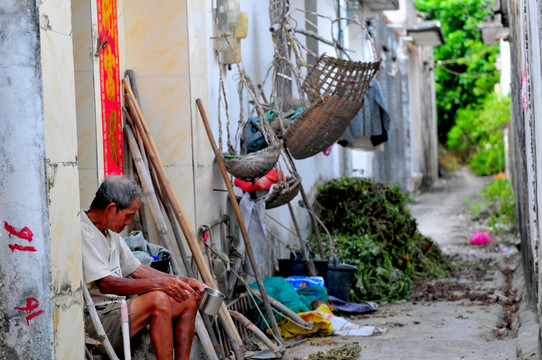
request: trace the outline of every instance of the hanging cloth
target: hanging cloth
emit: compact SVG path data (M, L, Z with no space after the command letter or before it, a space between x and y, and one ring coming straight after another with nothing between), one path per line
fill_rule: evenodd
M364 140L369 139L372 146L375 147L389 140L387 134L390 124L390 118L386 103L379 81L373 78L365 95L364 105L358 112L341 137L338 142L341 145L357 148L368 149L370 145ZM362 146L356 146L356 144L362 144Z

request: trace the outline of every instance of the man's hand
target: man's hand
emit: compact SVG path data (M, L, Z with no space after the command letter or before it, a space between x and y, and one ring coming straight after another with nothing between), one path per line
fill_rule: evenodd
M189 298L190 294L194 294L197 297L196 291L186 282L180 279L172 277L157 277L153 278L160 290L165 292L179 303Z
M179 279L186 283L190 286L194 293L198 302L200 301L203 294L204 289L208 287L207 284L203 283L192 278L180 277Z

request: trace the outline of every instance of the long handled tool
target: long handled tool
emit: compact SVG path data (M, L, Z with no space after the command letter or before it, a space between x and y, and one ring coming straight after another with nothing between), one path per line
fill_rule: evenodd
M165 168L158 156L158 152L142 113L127 80L123 79L123 85L133 107L129 109L132 113L132 117L139 132L142 136L145 149L153 165L156 170L160 181L167 197L173 209L176 218L186 239L203 280L210 287L217 288L214 280L209 270L194 233L186 218L179 201L173 189L166 173ZM219 317L224 326L224 329L231 342L236 358L242 359L244 346L225 304L222 304Z
M274 334L278 341L283 345L279 330L263 284L261 275L257 263L256 263L253 251L237 200L234 193L232 184L228 177L225 167L215 141L202 103L200 99L197 99L196 102L210 142L230 197L231 201L245 245L246 252L251 263L259 290L262 295L264 305Z

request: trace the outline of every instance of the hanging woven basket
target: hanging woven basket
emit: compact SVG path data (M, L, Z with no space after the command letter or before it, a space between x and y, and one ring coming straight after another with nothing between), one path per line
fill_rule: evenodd
M301 179L298 175L290 177L288 180L281 180L272 187L265 199L265 205L266 209L271 209L285 204L291 201L298 193L300 189L301 185Z
M273 169L273 168L277 162L283 146L281 141L279 140L272 143L267 147L252 153L244 155L233 155L226 153L223 154L223 158L225 167L228 172L235 177L241 179L249 179L251 180L263 176Z
M357 62L325 56L321 56L309 72L303 84L303 89L312 104L300 115L294 121L289 127L284 136L285 141L290 152L295 159L303 159L315 155L330 146L339 139L363 104L364 96L372 80L379 68L380 61L372 62Z

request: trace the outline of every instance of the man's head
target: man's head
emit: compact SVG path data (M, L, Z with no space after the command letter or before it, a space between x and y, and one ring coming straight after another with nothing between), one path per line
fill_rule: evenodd
M141 189L134 180L126 176L108 176L102 183L96 193L95 197L90 206L90 211L97 210L102 213L104 228L110 229L116 232L121 232L130 223L132 216L136 213L139 208L141 200Z

